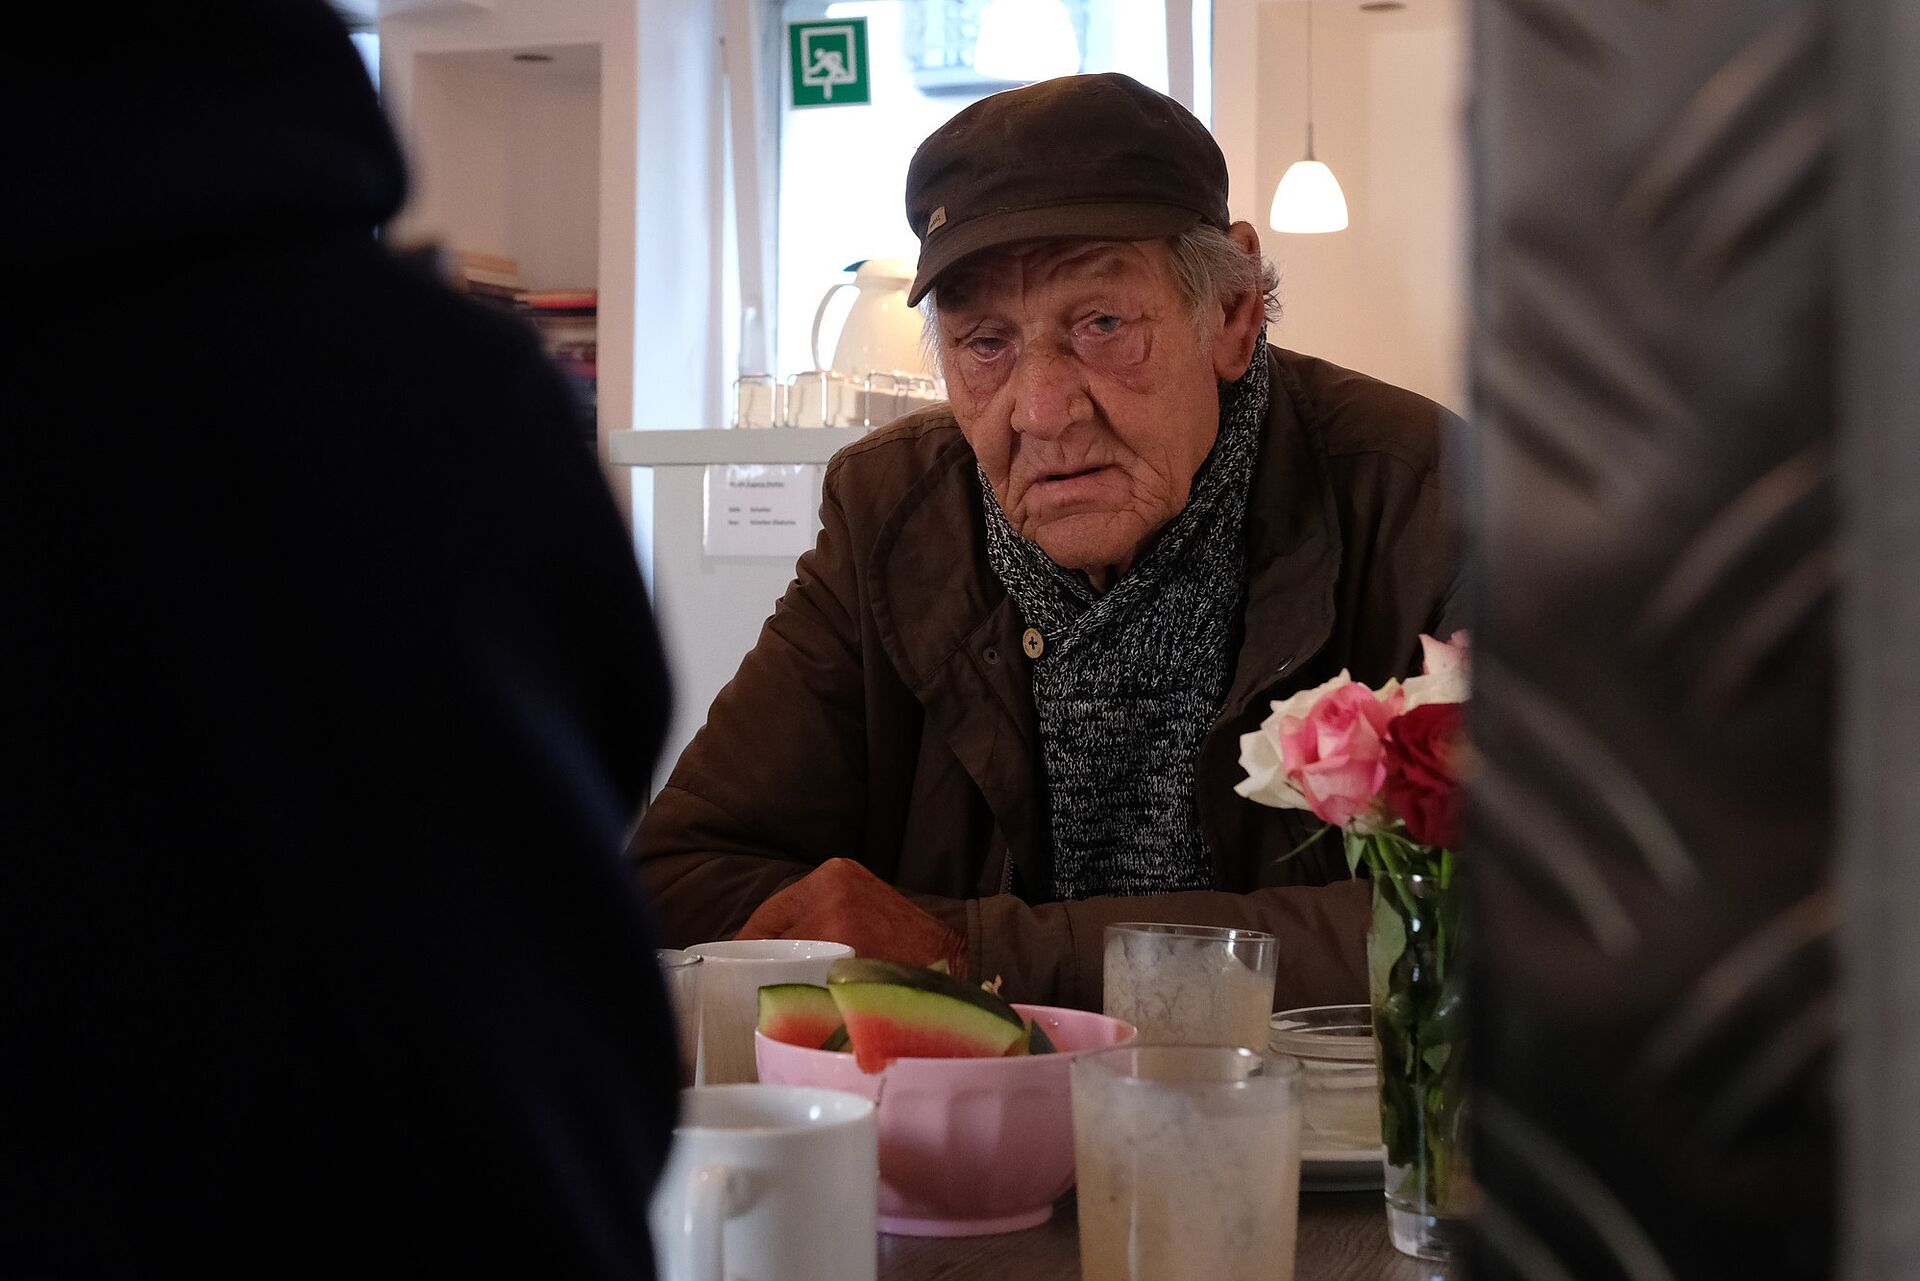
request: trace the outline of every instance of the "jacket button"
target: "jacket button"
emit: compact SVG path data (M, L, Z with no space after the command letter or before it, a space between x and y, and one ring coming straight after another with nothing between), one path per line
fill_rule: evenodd
M1025 630L1022 639L1023 650L1030 659L1037 660L1045 651L1045 640L1038 629L1030 627Z

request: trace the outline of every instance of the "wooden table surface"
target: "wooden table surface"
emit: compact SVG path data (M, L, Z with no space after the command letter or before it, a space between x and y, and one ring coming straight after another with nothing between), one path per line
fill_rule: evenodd
M1026 1231L978 1238L915 1238L881 1234L879 1281L1080 1281L1077 1220L1070 1194L1047 1224ZM1381 1194L1375 1191L1343 1193L1312 1192L1301 1196L1295 1281L1443 1281L1453 1275L1445 1265L1422 1262L1397 1253L1389 1242Z

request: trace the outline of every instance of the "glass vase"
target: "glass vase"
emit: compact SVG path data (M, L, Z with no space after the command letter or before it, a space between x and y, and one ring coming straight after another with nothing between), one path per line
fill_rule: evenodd
M1367 945L1371 1004L1380 1070L1380 1106L1387 1214L1393 1244L1400 1252L1427 1260L1458 1257L1472 1188L1465 1143L1465 1020L1460 921L1461 889L1450 854L1426 858L1388 859L1376 865L1372 884L1373 918ZM1426 874L1403 870L1409 862L1430 867ZM1432 854L1417 845L1410 852Z

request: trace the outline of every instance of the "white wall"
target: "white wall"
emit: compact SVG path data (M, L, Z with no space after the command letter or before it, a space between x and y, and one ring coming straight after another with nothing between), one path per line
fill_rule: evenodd
M435 145L433 88L416 74L421 57L588 45L598 46L598 190L579 197L596 205L600 432L656 427L693 428L724 423L721 389L726 382L717 299L722 291L722 98L717 4L679 0L491 0L491 8L438 8L418 16L382 19L382 87L416 177L416 196L396 230L433 233L444 182L458 184ZM502 169L524 192L501 206L503 223L542 216L540 186L553 181L580 188L570 153L580 106L549 96L543 114L518 121L513 137L551 141L553 154L542 157L521 147L521 159ZM578 270L582 259L567 255L563 236L557 262L536 251L522 266L530 278ZM486 115L471 116L485 134Z
M498 50L420 53L413 59L408 132L413 145L414 197L395 231L402 238L433 238L456 248L515 256L524 284L537 289L596 287L599 277L600 45L542 46L543 63L522 63Z
M1338 176L1348 200L1352 226L1344 232L1315 236L1286 235L1267 228L1268 207L1281 173L1305 152L1307 5L1299 0L1220 0L1216 7L1216 133L1228 155L1235 216L1253 222L1282 274L1283 318L1269 335L1280 345L1315 354L1465 409L1466 261L1467 242L1464 107L1467 28L1462 0L1409 0L1402 12L1360 12L1357 0L1322 0L1313 7L1316 151Z

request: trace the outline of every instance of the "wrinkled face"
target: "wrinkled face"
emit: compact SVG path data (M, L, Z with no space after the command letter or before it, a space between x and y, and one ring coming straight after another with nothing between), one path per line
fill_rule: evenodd
M1197 320L1177 282L1166 243L1056 240L976 254L942 278L937 295L938 337L951 407L1014 529L1063 567L1085 571L1102 588L1129 568L1156 532L1186 505L1193 477L1213 445L1219 413L1218 380L1237 378L1245 369L1253 338L1229 308L1214 307Z

